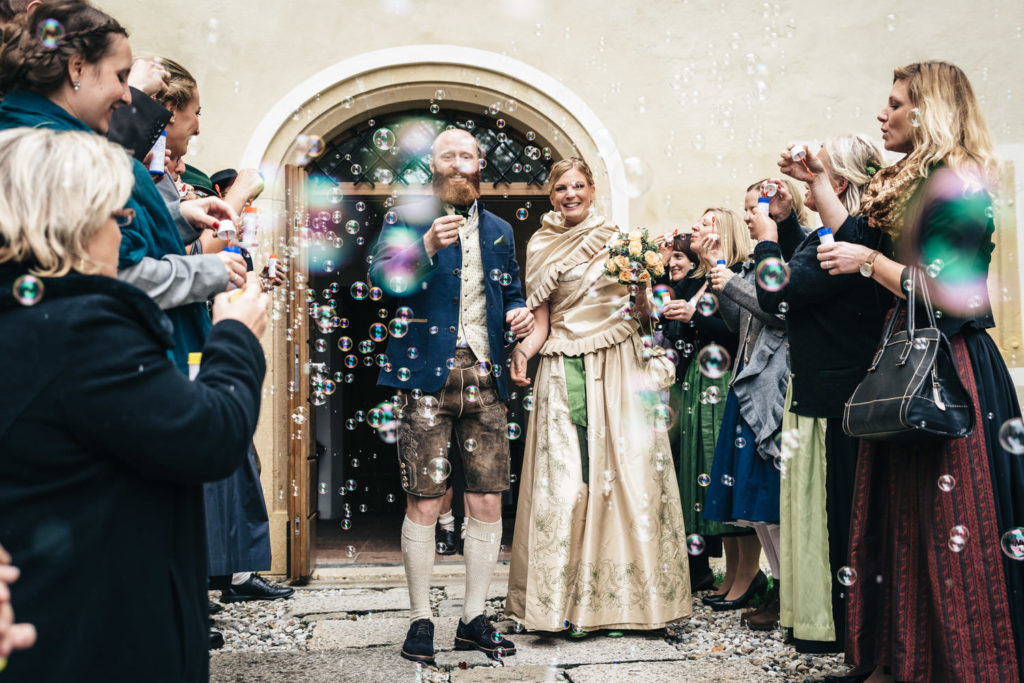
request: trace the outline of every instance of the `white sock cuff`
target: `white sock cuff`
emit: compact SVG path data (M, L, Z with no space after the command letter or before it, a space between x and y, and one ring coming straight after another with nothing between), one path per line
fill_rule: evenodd
M471 516L467 515L465 528L466 532L466 538L488 543L500 543L502 534L502 523L500 520L488 523L476 519Z
M440 514L438 520L442 526L454 525L455 518L453 513L450 509L448 512Z
M416 542L427 542L433 545L435 533L435 529L434 525L420 525L414 522L406 515L403 522L402 531L403 538Z

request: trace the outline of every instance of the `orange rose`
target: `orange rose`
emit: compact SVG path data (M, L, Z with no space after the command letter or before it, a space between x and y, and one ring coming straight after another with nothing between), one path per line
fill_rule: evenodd
M617 255L613 260L618 267L619 270L628 270L630 266L630 261L626 256L622 255Z
M639 256L643 251L643 246L641 241L637 240L630 240L628 249L630 256Z
M651 277L649 270L643 270L639 275L636 281L639 283L646 283L650 281Z
M616 274L618 270L618 266L614 260L609 257L606 261L606 270L612 275Z
M631 241L639 241L642 239L642 235L641 231L634 229L628 233L628 239Z
M644 253L644 260L647 266L653 268L656 264L660 264L662 261L660 255L657 253L652 251L648 251Z

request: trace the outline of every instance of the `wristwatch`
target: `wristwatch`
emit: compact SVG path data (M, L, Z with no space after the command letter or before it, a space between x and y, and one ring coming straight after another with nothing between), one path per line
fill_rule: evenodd
M859 271L861 275L867 278L872 278L874 270L873 265L876 258L879 256L880 252L876 251L873 251L867 260L860 264Z

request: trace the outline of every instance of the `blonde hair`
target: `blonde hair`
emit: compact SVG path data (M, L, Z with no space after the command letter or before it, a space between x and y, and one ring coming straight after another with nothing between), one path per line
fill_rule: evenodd
M560 177L571 170L578 170L586 179L588 184L592 187L595 185L592 171L588 164L583 159L576 157L571 157L560 160L551 166L548 178L548 183L549 195L553 192L555 184Z
M739 213L729 209L717 207L711 207L701 212L701 217L710 212L715 216L720 247L727 266L730 267L749 258L753 250L753 245L748 229ZM692 277L696 278L706 277L707 272L706 267L701 263Z
M184 110L192 101L195 97L197 92L197 82L188 70L173 60L158 57L154 58L168 74L166 92L159 96L160 102L173 110Z
M963 177L980 175L991 191L998 175L999 160L995 153L993 140L972 87L965 73L958 67L948 62L930 61L907 65L894 70L894 82L906 81L911 104L918 110L918 125L911 128L912 150L907 157L907 163L920 177L927 177L930 167L942 162Z
M87 249L94 236L104 227L114 211L124 206L130 195L134 182L131 160L124 149L95 134L82 132L58 132L46 129L15 128L0 132L0 263L12 261L29 265L34 274L42 276L64 276L72 269L87 273L97 273L101 267L88 257Z
M862 134L838 136L824 141L822 145L828 155L833 175L847 180L849 185L839 198L850 215L857 215L860 210L861 196L874 175L885 166L881 146L872 138Z

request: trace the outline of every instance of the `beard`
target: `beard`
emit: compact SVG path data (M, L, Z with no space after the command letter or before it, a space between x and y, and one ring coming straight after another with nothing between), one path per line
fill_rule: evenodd
M441 202L459 206L468 206L480 196L480 171L476 170L473 174L461 174L456 171L446 175L434 174L432 181L432 186L434 193ZM463 175L469 182L452 185L451 176L456 174Z

